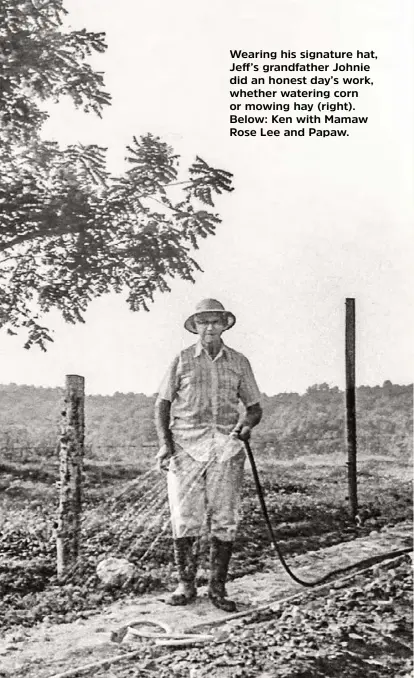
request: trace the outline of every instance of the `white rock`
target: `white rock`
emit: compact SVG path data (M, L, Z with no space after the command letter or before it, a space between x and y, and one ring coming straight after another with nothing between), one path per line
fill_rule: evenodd
M135 572L135 566L127 560L122 558L109 557L101 561L97 566L96 573L99 578L105 586L115 587L119 587L129 582L132 578Z

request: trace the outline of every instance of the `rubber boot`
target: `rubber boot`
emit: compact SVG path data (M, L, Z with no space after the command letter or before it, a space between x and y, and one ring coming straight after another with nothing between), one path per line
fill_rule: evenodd
M234 612L236 609L236 603L228 598L225 586L227 578L229 564L232 552L233 542L226 541L222 541L213 536L211 539L210 560L210 576L208 594L209 598L216 607L227 612Z
M175 561L178 572L179 583L176 589L166 601L167 604L176 606L181 605L185 605L196 598L197 592L195 582L197 567L199 545L199 541L197 537L182 537L174 540L174 551Z

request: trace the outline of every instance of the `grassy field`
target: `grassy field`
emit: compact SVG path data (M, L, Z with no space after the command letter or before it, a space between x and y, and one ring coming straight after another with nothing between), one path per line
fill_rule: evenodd
M59 586L55 576L55 545L54 526L58 497L57 481L58 477L57 460L28 458L17 461L9 458L0 461L0 624L7 628L17 624L28 626L45 619L56 622L73 620L84 613L127 594L170 588L174 584L172 550L166 495L165 478L152 469L153 462L152 451L147 451L145 456L135 461L118 455L107 461L86 460L85 469L82 557L75 571ZM409 518L412 514L411 466L392 458L365 457L359 460L358 485L361 525L357 530L348 518L346 459L317 456L283 463L269 457L257 460L270 516L283 550L288 556L345 541ZM270 544L255 490L251 472L247 467L243 506L244 514L231 565L231 578L260 570ZM100 559L108 554L128 558L138 566L138 575L126 590L105 590L96 577L95 568ZM205 559L207 544L204 539L199 580L204 583L207 575Z

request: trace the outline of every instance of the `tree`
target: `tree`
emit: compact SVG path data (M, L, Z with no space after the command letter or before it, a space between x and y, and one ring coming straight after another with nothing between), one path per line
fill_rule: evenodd
M94 145L71 145L65 148L42 137L42 127L48 116L45 105L68 96L78 109L101 116L105 107L110 104L110 95L105 91L102 73L95 72L87 61L91 54L105 52L105 34L65 30L63 22L66 13L61 0L0 0L0 326L13 335L20 330L27 331L26 349L37 343L44 351L51 335L42 318L50 309L58 309L68 323L84 322L83 314L92 299L112 291L127 293L127 302L132 310L147 309L156 291L168 292L171 278L177 277L194 282L194 272L201 269L190 253L199 246L200 239L214 233L221 220L213 209L216 195L233 190L231 173L210 166L198 156L187 170L179 174L179 158L170 146L150 134L133 139L127 150L128 169L122 176L111 176L107 169L105 148Z

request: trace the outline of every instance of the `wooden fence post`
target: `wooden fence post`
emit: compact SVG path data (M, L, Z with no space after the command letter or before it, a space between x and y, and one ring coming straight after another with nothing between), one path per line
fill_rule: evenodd
M85 400L84 377L76 375L66 375L66 391L64 401L65 405L62 414L62 428L60 440L60 494L57 527L57 572L58 578L62 578L67 571L76 563L80 548L80 533L84 444L84 404Z
M348 473L348 490L351 516L354 521L358 512L357 489L357 445L356 422L355 368L355 299L347 297L346 302L345 337L345 357L346 379L346 425L347 429Z

